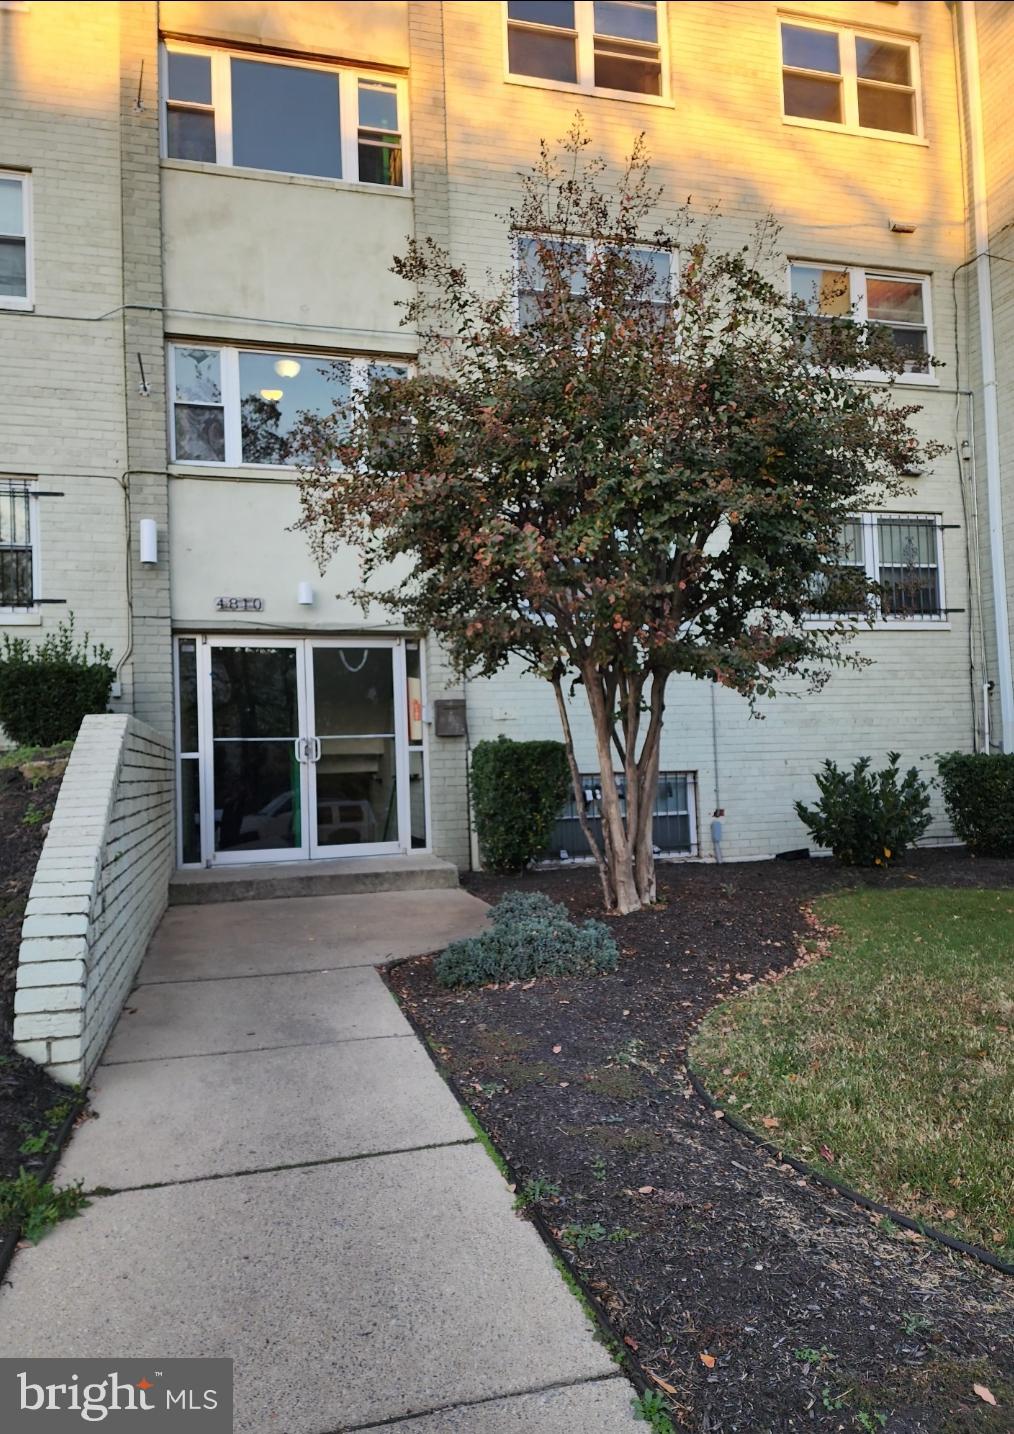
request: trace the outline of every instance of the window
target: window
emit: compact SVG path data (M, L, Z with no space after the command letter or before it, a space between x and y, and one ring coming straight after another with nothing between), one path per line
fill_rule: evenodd
M855 131L915 137L921 136L921 111L917 42L903 38L858 33L849 29L781 21L784 115L789 120L821 126L836 126Z
M547 275L542 251L548 250L556 256L560 274L568 278L571 296L579 303L586 290L586 268L591 259L594 246L593 241L562 241L543 239L541 244L528 234L517 239L517 275L518 321L520 329L533 324L538 318L547 284ZM672 257L667 251L646 247L629 250L630 260L643 271L644 289L643 302L655 308L661 316L668 311L673 276Z
M174 462L286 466L292 465L291 437L301 412L326 413L364 390L371 381L407 375L407 365L356 358L177 344L169 349L172 396L171 443Z
M27 174L0 170L0 307L15 308L27 308L31 306L30 270L29 199L30 180Z
M172 158L397 187L406 185L403 129L407 108L404 80L297 63L170 46L165 50L165 153Z
M0 483L0 610L32 609L38 598L39 590L38 582L36 496L25 483Z
M663 771L658 774L653 821L653 844L658 852L697 854L697 830L694 773ZM579 822L575 799L570 796L551 832L543 858L551 860L590 856L592 852ZM581 775L581 779L588 818L596 836L601 842L601 785L598 773ZM625 774L616 773L621 805L625 809Z
M813 608L822 617L860 616L871 610L878 623L919 620L940 620L945 617L940 551L940 518L928 515L866 514L849 519L842 525L839 554L814 586ZM877 592L871 600L867 595L869 583L876 584Z
M510 76L551 85L603 91L618 95L661 98L668 92L663 58L663 6L650 0L507 0L507 67Z
M903 353L905 366L902 378L932 381L929 282L927 277L874 272L856 267L793 262L790 266L791 295L803 302L816 321L825 322L850 316L861 322L880 325L888 329L896 346Z

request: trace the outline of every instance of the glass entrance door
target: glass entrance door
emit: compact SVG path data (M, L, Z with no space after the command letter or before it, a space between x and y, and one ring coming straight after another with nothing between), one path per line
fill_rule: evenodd
M305 677L301 642L263 644L241 640L212 640L205 648L205 728L211 741L205 743L205 821L215 863L267 861L306 857L309 853L307 744L305 738Z
M196 865L199 844L201 862L218 865L319 857L392 853L427 846L420 648L397 639L270 639L222 637L180 640L178 654L181 791L182 860ZM197 784L182 782L183 768L200 770L199 810L194 810ZM198 720L185 729L182 717L194 707Z
M306 679L310 741L310 856L381 854L406 849L407 746L402 715L406 711L403 643L360 641L315 641L308 643Z

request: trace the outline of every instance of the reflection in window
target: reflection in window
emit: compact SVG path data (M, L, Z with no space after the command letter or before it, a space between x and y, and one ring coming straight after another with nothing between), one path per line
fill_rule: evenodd
M178 460L199 461L225 461L224 409L222 403L220 356L218 350L180 347L175 350L175 398L174 407L175 455Z
M301 412L324 413L349 400L351 367L348 361L314 358L301 355L241 351L239 355L241 442L242 463L285 465L291 461L291 436Z
M0 174L0 299L28 300L28 253L26 203L27 197L27 180L25 175Z
M563 84L655 96L662 95L662 71L658 5L652 0L575 0L575 4L559 0L508 0L508 72Z
M398 186L403 184L401 136L399 130L397 89L394 84L360 79L358 83L359 111L358 145L359 179L364 182Z
M169 51L167 55L167 88L166 121L167 153L169 157L215 163L216 158L215 118L212 97L211 56L182 51Z
M783 22L781 26L784 115L850 128L911 135L918 133L916 97L917 75L917 48L912 42L856 34L850 30Z

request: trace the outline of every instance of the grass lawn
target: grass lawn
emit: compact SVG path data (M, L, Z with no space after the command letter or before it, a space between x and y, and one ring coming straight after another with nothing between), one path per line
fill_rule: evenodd
M814 906L821 923L835 927L827 957L715 1008L703 1021L690 1053L693 1066L725 1107L787 1150L878 1200L1014 1258L1014 1225L1011 1159L1014 1113L1014 892L925 888L857 891L820 899Z

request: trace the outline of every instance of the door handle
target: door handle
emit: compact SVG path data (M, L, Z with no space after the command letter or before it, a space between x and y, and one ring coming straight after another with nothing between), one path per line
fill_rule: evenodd
M311 760L315 763L319 762L322 754L321 738L315 736L309 740L313 742L313 752Z
M298 762L302 764L307 759L306 746L307 739L303 738L295 738L294 743L295 755Z

